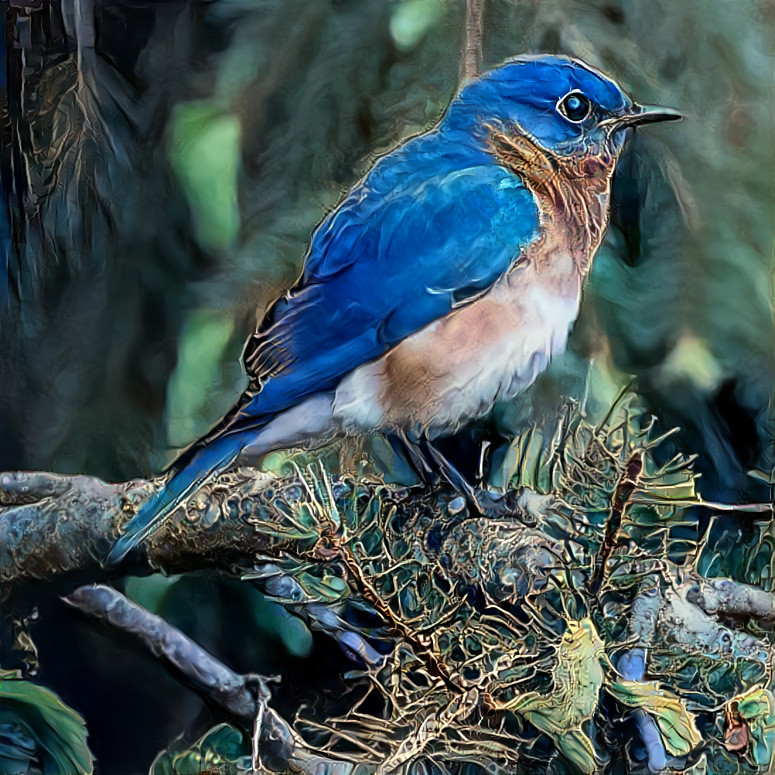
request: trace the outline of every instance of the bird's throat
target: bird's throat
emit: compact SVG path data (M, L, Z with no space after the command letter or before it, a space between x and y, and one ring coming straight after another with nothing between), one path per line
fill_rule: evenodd
M610 185L616 159L608 153L580 155L559 155L543 147L525 133L517 132L508 134L492 129L488 141L489 150L501 164L520 177L536 198L542 222L542 231L551 241L564 243L581 273L586 273L599 246L608 221Z

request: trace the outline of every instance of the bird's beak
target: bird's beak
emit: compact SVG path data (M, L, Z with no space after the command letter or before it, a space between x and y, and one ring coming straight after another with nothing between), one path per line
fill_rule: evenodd
M621 126L636 126L654 122L671 121L679 120L683 119L683 115L674 109L655 106L645 106L635 105L631 111L620 119Z
M600 122L599 126L607 127L612 131L656 122L682 120L683 115L674 109L655 106L643 106L635 104L628 112L621 116L617 116Z

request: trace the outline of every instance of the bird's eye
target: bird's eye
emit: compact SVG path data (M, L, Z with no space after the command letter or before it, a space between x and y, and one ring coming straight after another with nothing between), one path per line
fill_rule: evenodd
M575 123L581 122L588 117L591 111L591 102L585 95L579 92L570 92L561 99L558 104L559 111L569 120Z

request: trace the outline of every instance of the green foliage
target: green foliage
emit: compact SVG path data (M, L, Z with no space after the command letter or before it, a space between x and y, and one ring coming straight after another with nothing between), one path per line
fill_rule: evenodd
M303 615L309 603L332 605L339 634L347 629L347 607L377 610L380 624L360 623L358 636L385 645L392 655L382 667L369 666L348 676L349 690L359 706L376 710L355 713L340 697L301 711L294 726L305 738L326 751L372 765L382 759L396 766L423 761L450 773L463 762L490 757L528 773L554 751L578 772L596 772L603 757L600 731L612 722L598 702L602 691L613 696L622 717L635 708L653 717L667 753L675 758L704 753L704 761L721 772L734 761L712 731L720 707L739 690L766 680L766 655L746 652L747 634L730 632L730 648L655 645L649 652L646 682L622 681L607 659L631 645L632 600L650 585L658 595L670 595L674 577L664 570L689 565L697 558L698 536L691 508L703 505L691 459L671 453L671 433L658 435L633 392L624 391L593 421L577 404L569 404L558 420L537 424L517 438L502 463L501 480L519 494L527 526L515 514L485 520L437 492L407 510L405 489L391 485L365 487L364 481L347 477L332 480L307 452L276 462L300 484L272 504L285 518L258 518L257 527L276 538L279 556L251 577L260 585L273 583L276 601ZM597 593L591 583L599 574L600 552L609 540L613 551ZM493 712L499 720L496 732L487 720ZM352 738L367 744L369 749L347 745Z
M367 488L356 479L330 480L311 454L284 460L300 483L288 498L272 504L285 518L256 516L258 529L274 537L281 554L251 579L273 585L275 600L302 613L308 603L370 607L380 612L380 627L358 626L359 636L391 643L389 666L349 677L364 706L385 705L380 719L332 707L325 732L319 727L320 707L300 714L296 728L323 749L374 764L380 756L395 764L423 759L441 767L498 752L513 766L531 771L533 751L546 751L533 737L540 731L578 772L596 772L600 751L588 730L604 722L599 712L599 694L608 687L625 708L641 708L654 717L668 752L684 756L699 744L697 723L685 704L693 689L678 681L678 693L657 692L656 684L620 682L608 669L607 653L627 645L631 602L646 580L658 586L665 560L687 561L696 547L686 509L700 502L690 461L660 454L667 436L657 437L633 394L624 392L594 424L576 404L568 406L559 423L536 425L514 442L516 466L504 458L502 480L545 505L528 515L538 523L534 532L512 515L487 520L445 501L442 493L429 495L426 503L410 510L400 501L406 491L389 485ZM614 562L597 599L587 591L610 528L613 500L621 499ZM683 662L678 654L662 654L652 668L677 675ZM736 661L716 661L747 682L761 674ZM484 709L506 717L496 733L488 726ZM368 754L345 744L352 737L368 743Z
M305 0L218 0L158 15L150 30L132 9L94 7L105 61L87 59L80 73L73 43L51 32L50 51L26 53L28 107L20 122L31 126L36 148L26 162L40 223L27 230L21 267L82 265L67 293L55 292L59 307L31 294L24 298L32 328L8 324L3 349L11 363L3 376L11 414L26 417L14 432L23 437L30 467L103 473L124 466L128 476L149 465L149 436L162 426L162 408L185 317L229 310L241 341L264 306L294 280L313 228L377 154L434 123L457 87L464 5L444 0L333 2ZM570 350L531 391L525 414L503 409L520 431L564 394L582 401L597 375L587 373L591 359L638 378L648 408L681 426L685 450L701 454L727 487L747 484L724 421L709 405L726 383L733 386L737 405L754 416L765 413L774 372L771 328L769 83L773 17L764 3L695 0L655 6L648 2L492 0L485 4L484 65L492 66L515 54L548 50L583 57L624 83L638 100L679 107L688 120L635 137L619 170L614 219L591 278ZM217 420L241 386L236 347L218 355L232 369L223 381L192 381L201 398L188 404L196 413L183 444ZM51 362L63 375L53 392L57 424L27 415L29 395L49 395ZM185 237L193 232L212 269L201 283L201 256ZM155 462L168 452L169 440L157 431ZM81 131L84 107L92 109L91 125L107 131ZM56 177L48 174L50 148L58 149ZM82 138L81 155L70 153L72 137ZM86 173L99 163L99 187ZM31 58L51 67L32 73ZM764 460L742 462L767 469Z
M232 246L237 236L240 222L237 199L237 178L240 160L240 126L236 117L225 113L209 102L179 104L173 118L170 155L172 165L181 182L191 208L197 236L204 247L221 250Z
M755 765L762 770L770 772L775 768L775 697L770 689L758 685L732 699L729 704L730 708L738 714L747 725L750 733L749 753Z
M593 422L577 404L570 404L559 414L559 421L536 424L517 435L511 443L496 478L514 487L554 496L559 499L546 518L558 536L570 537L594 551L600 545L611 510L612 497L628 474L629 466L637 465L636 486L621 517L621 530L637 547L654 556L665 554L680 564L696 549L696 533L685 512L686 507L699 502L691 460L680 454L665 460L660 448L671 434L654 435L655 419L647 416L636 394L626 389L621 391L597 422ZM626 574L632 554L620 554L621 566L613 575L621 586L638 580Z
M639 682L620 680L614 680L606 688L619 702L629 707L643 710L655 719L663 742L667 751L673 756L680 757L689 755L701 742L701 737L692 714L688 711L684 702L665 687L654 682Z
M93 771L93 759L87 744L87 732L82 717L66 705L52 691L21 678L14 672L0 670L0 770L7 775L85 775Z
M590 618L579 621L569 621L557 651L557 661L552 673L552 688L549 694L532 692L519 695L515 700L504 707L523 716L552 739L558 750L581 773L594 773L597 769L597 762L593 743L582 729L582 725L589 721L597 708L604 679L604 674L601 662L604 652L604 646Z
M206 773L218 773L218 775L241 775L252 771L250 756L251 750L249 737L232 725L223 723L209 730L206 734L190 747L173 746L159 754L152 764L149 775L202 775Z

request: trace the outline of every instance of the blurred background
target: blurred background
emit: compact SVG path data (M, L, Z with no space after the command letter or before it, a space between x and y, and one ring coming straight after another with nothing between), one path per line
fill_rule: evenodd
M312 228L379 154L435 123L459 86L465 0L122 0L8 0L0 2L4 31L0 49L0 223L0 471L20 468L86 473L117 481L161 470L178 450L202 434L231 406L246 384L238 358L243 342L266 307L298 274ZM593 270L571 347L521 400L500 408L478 433L502 439L572 397L593 413L604 411L622 386L631 382L664 431L677 425L676 448L696 456L704 497L732 502L767 499L772 475L771 397L775 364L773 313L773 219L775 159L775 3L771 0L482 0L484 68L523 52L556 52L581 57L623 83L638 101L677 107L687 119L634 136L617 172L611 228ZM60 608L53 591L37 591L40 623L35 631L41 657L41 678L87 716L102 773L142 772L171 737L206 730L209 710L138 650ZM339 659L298 621L251 589L208 576L128 581L128 593L180 626L240 670L291 670L303 687L313 651L336 675ZM714 526L719 543L749 540L745 526L723 521Z

